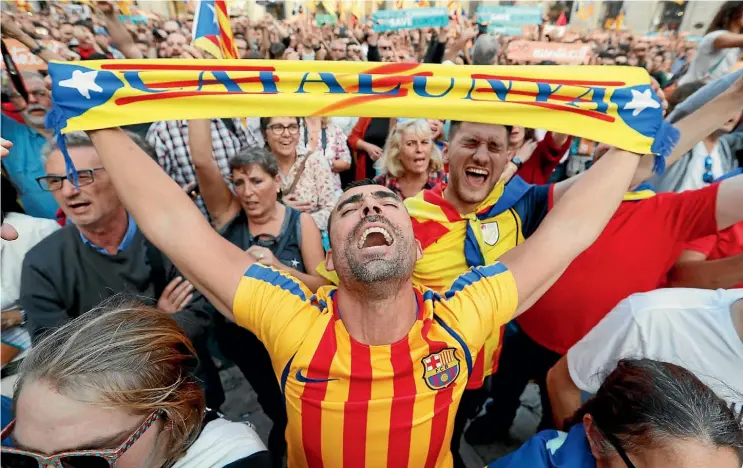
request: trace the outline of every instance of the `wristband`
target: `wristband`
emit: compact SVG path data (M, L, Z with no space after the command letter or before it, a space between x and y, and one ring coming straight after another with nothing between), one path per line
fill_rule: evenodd
M516 156L512 158L511 162L519 169L521 169L524 163L523 162L519 157Z

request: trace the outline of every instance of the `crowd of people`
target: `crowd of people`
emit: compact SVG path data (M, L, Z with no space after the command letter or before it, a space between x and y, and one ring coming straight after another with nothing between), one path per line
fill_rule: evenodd
M444 66L557 64L553 61L513 59L509 45L516 39L585 44L591 49L586 64L643 67L650 74L656 94L680 135L662 174L654 173L654 156L635 154L572 135L517 126L430 119L351 117L246 117L164 121L67 134L64 149L44 125L53 101L43 72L4 67L2 85L2 317L3 405L2 466L142 467L387 466L465 467L460 445L514 444L510 434L525 386L535 381L541 403L538 432L506 456L484 462L493 467L740 467L743 463L743 146L743 1L725 2L698 44L677 33L643 36L622 31L560 32L541 27L517 37L487 33L474 15L455 15L446 28L406 29L380 33L363 17L320 26L304 11L285 19L233 17L230 24L240 59L440 63ZM148 12L146 22L128 21L110 1L71 11L47 1L44 11L2 13L2 39L18 41L43 61L209 58L192 44L193 15L167 19ZM235 365L252 387L273 428L263 441L249 422L228 421L219 411L226 399L217 364ZM77 172L68 172L67 153Z

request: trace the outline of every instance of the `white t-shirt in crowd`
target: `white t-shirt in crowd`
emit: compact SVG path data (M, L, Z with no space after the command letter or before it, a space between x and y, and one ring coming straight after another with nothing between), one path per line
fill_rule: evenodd
M735 330L731 315L731 305L743 297L743 289L719 290L707 290L674 288L633 295L621 302L594 328L568 351L567 357L570 376L577 387L586 393L596 393L606 375L613 370L620 359L645 358L672 363L686 368L729 403L735 403L735 408L740 409L743 404L743 341Z
M220 418L210 422L205 426L198 438L188 449L186 454L174 464L172 468L219 468L267 449L258 435L249 424L238 422L233 422Z
M714 180L724 175L721 159L719 152L719 144L715 145L712 151L708 152L704 142L699 142L692 148L692 155L688 162L686 173L679 186L678 192L703 188L710 184L704 182L705 166L705 161L708 155L712 159L711 173Z
M713 44L716 39L722 35L730 33L726 30L719 30L710 33L704 36L697 49L695 58L690 65L687 73L679 79L679 85L697 81L702 81L706 82L713 81L725 75L735 65L741 53L741 48L733 48L721 49L715 48Z
M59 224L54 220L32 217L24 214L11 212L6 215L4 222L13 226L18 233L18 239L11 241L0 240L0 284L1 288L0 301L0 310L6 310L17 307L20 294L22 264L25 256L35 245L46 237L60 228Z

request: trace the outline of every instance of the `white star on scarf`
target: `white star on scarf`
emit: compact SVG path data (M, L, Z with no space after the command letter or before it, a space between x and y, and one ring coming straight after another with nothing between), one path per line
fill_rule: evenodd
M95 81L98 71L96 70L92 70L87 72L83 72L79 70L74 70L70 79L59 82L59 85L63 87L76 89L83 96L87 99L90 99L90 91L103 92L103 90Z
M634 109L632 115L634 118L647 108L656 109L660 107L660 104L652 98L652 90L647 89L641 93L634 89L631 90L632 96L632 100L624 106L624 110Z

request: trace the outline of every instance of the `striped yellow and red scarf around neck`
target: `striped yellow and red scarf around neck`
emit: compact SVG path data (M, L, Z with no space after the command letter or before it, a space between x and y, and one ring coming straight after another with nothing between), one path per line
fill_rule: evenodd
M276 116L344 116L429 118L503 124L545 129L587 138L640 154L656 153L656 169L663 171L663 156L669 154L679 133L663 121L661 100L652 92L648 72L642 68L600 66L455 66L424 64L349 62L236 60L106 60L81 62L52 62L49 66L52 83L53 107L47 118L47 126L60 136L60 147L67 157L62 134L72 131L91 130L159 120ZM68 157L69 172L76 173Z

